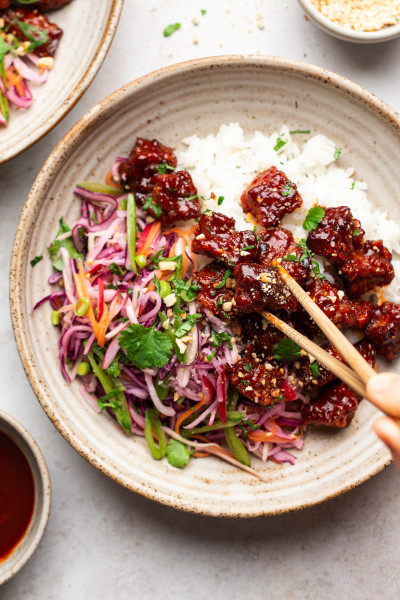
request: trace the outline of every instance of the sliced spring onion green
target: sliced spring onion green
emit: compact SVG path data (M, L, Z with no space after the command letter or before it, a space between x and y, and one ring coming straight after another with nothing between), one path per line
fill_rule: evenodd
M137 255L135 259L137 264L141 269L145 267L147 263L147 257L143 255Z
M152 455L155 460L159 460L165 456L167 449L167 440L160 421L159 418L154 409L147 409L145 415L145 437ZM158 447L153 436L155 435L158 441Z
M224 431L225 439L229 448L239 462L250 467L250 458L248 453L235 431L235 427L233 426L225 429ZM232 386L230 386L227 395L227 407L228 411L227 414L232 414L236 406L239 395L238 390ZM239 413L243 417L242 413Z
M94 182L85 181L77 183L77 186L91 192L110 195L113 196L119 196L124 194L124 190L120 189L116 187L104 184Z
M51 323L56 326L57 325L59 325L60 319L59 314L57 310L53 310L51 313Z
M74 312L77 316L82 317L86 315L89 309L90 305L90 301L88 298L84 298L80 297L76 303L74 308Z
M80 376L84 376L90 373L90 367L89 363L85 362L83 362L78 366L77 373Z

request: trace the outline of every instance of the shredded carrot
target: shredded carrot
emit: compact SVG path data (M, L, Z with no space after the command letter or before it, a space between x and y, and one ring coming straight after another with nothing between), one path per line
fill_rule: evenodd
M206 451L207 450L202 451L198 450L193 453L193 456L197 458L205 458L211 455L211 453ZM201 435L197 434L199 435L193 435L192 438L209 443L209 441L205 436Z
M276 433L265 431L257 430L249 433L248 436L252 441L257 442L265 442L282 443L286 443L290 441L288 439L280 437L279 434L274 434Z
M95 317L92 304L89 293L87 289L84 270L83 265L81 259L79 259L78 264L78 274L74 273L74 278L79 297L83 297L89 299L89 307L87 315L91 323L96 339L98 339L98 324Z
M189 229L185 230L175 227L164 231L164 233L168 234L169 233L177 233L183 237L189 238L190 234L191 236L197 228L199 226L195 225Z
M122 189L122 186L114 181L112 176L112 172L110 170L105 178L106 184L119 189Z
M67 312L74 309L74 305L72 304L68 304L70 305L63 306L58 309L58 312L61 313Z
M159 233L161 228L161 221L155 221L152 226L143 246L137 248L137 254L143 255L147 257L150 251L153 242L156 237Z
M193 407L184 412L177 420L175 426L175 432L179 434L180 425L191 415L205 404L205 399L203 399L199 402Z

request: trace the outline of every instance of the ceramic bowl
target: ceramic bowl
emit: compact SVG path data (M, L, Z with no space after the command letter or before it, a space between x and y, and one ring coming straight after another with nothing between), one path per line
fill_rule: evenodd
M17 421L0 409L0 431L12 439L24 454L30 466L34 480L35 498L33 513L30 523L23 537L6 559L0 562L0 585L15 575L25 564L30 558L40 543L46 527L50 511L51 497L51 490L49 474L44 458L37 444L29 432Z
M57 125L72 108L90 85L98 71L107 53L117 27L124 0L103 0L96 2L95 19L93 15L93 0L74 0L69 5L48 14L50 19L62 28L64 33L57 51L53 68L49 74L48 81L43 85L31 85L31 90L35 100L28 110L11 108L10 121L7 127L1 129L0 144L0 164L14 157L31 146Z
M357 43L377 43L392 40L400 35L400 23L385 27L377 31L365 32L367 31L357 31L343 27L332 21L326 17L312 4L311 0L298 0L303 9L312 21L325 32L337 38L347 41Z
M98 104L76 124L53 151L36 179L21 216L13 248L10 281L11 314L18 349L30 383L45 411L66 440L93 465L119 483L149 498L181 509L210 515L251 516L279 513L312 505L337 495L365 481L390 462L390 455L370 429L378 411L364 401L350 427L343 431L311 430L294 467L253 461L255 468L268 475L270 482L264 483L214 458L193 461L183 470L175 469L165 461L153 461L142 437L125 437L106 414L96 415L80 396L76 385L68 385L61 376L58 358L57 331L50 324L50 309L46 304L32 315L32 305L49 293L48 278L52 272L50 261L45 258L32 269L29 261L38 254L44 255L57 230L60 215L72 224L79 214L79 203L72 194L75 183L81 180L103 181L115 157L128 155L137 136L154 137L177 149L186 135L216 133L222 123L237 121L249 133L257 129L272 133L285 122L292 129L307 129L329 135L342 150L341 163L344 168L354 166L358 178L368 182L370 195L382 209L389 209L393 218L400 219L400 205L392 199L397 197L397 177L387 177L388 172L397 173L397 158L400 154L399 116L381 101L355 83L321 68L290 60L270 57L227 56L197 60L165 68L127 85Z

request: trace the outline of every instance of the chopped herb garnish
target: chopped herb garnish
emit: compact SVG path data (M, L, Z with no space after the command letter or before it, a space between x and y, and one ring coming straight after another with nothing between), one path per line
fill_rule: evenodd
M352 184L350 189L353 190L354 190L355 186L355 181L353 180Z
M289 181L283 188L281 192L282 197L286 197L290 195L293 191L293 186Z
M203 17L207 12L207 10L203 9L200 10L202 11L200 11Z
M157 165L157 173L160 174L166 174L170 171L174 171L175 169L174 167L170 165L165 161Z
M335 151L334 155L334 159L337 160L339 159L342 149L341 148L337 148Z
M166 27L165 28L163 32L164 37L168 37L172 35L173 33L179 29L180 29L181 25L180 23L173 23L175 24L171 24Z
M120 347L127 350L127 355L134 365L141 369L157 367L161 368L168 363L172 355L172 342L165 333L158 331L153 327L147 328L138 324L132 324L119 335L118 340Z
M190 332L197 321L201 319L203 315L199 313L193 314L188 314L186 318L179 326L175 331L175 335L178 339L182 337Z
M225 198L223 197L225 196L219 196L217 200L217 203L219 206L222 205L223 202Z
M307 246L307 242L304 238L299 241L299 246L303 249L303 253L299 259L300 262L307 258L311 260L312 268L315 276L320 279L327 279L320 271L320 267L317 261L313 260L314 254Z
M318 363L319 362L315 361L310 364L311 371L315 379L316 378L318 377L320 373L319 372L319 368Z
M105 408L110 408L114 410L118 409L120 406L121 402L119 398L116 398L113 402L109 402L110 399L116 396L120 393L119 390L113 390L98 399L97 403L99 407L103 410L107 409Z
M248 384L249 386L249 382L243 379L241 381L242 384L247 386Z
M287 256L283 257L283 259L281 260L287 261L300 262L299 258L296 255L292 254L288 254Z
M289 338L285 338L273 346L273 355L275 359L279 361L286 362L299 359L301 356L301 349L299 345Z
M320 267L317 261L313 260L311 261L312 265L312 268L315 276L320 279L326 279L326 277L321 273L320 268Z
M276 143L274 147L274 151L279 151L283 146L287 144L287 140L284 140L279 137L278 137L276 141Z
M43 256L41 255L39 255L30 261L31 266L33 267L39 262L43 259Z
M359 236L361 232L360 231L359 229L355 229L352 234L353 237Z
M45 44L49 41L49 36L46 30L40 30L28 23L18 20L16 22L23 35L31 42L26 50L27 54L31 53L39 47Z
M216 331L212 330L211 331L211 344L215 347L219 347L221 343L226 342L227 344L229 349L232 350L233 348L231 340L231 336L226 332L223 331L218 333Z
M109 267L110 271L114 274L119 276L122 277L124 276L125 272L117 263L114 262L109 265Z
M214 349L212 353L206 356L207 361L210 362L211 362L211 360L215 357L217 350L218 349Z
M244 369L247 370L245 371L249 373L252 365L249 361L245 366Z
M162 208L157 204L153 202L151 197L149 197L143 206L143 210L146 210L151 209L153 213L156 218L160 217L162 213Z
M225 286L227 280L230 276L232 272L230 269L227 269L224 274L222 281L217 285L216 284L215 289L220 289Z
M309 209L309 210L303 223L303 227L306 231L310 231L316 229L319 223L321 222L325 215L325 210L321 207L317 206Z
M309 129L307 130L294 130L289 132L291 135L296 134L309 134L312 132Z
M248 246L242 248L243 251L247 251L255 248L257 246L253 245Z

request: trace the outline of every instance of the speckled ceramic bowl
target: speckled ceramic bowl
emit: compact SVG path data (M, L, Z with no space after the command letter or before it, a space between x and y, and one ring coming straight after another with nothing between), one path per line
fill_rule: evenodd
M310 19L325 32L337 38L350 42L365 44L378 43L394 39L400 35L400 23L388 26L376 31L358 31L344 27L332 21L322 14L313 4L310 0L298 0L300 4Z
M71 445L96 467L119 483L149 498L181 509L210 515L251 516L279 513L312 505L337 495L361 483L382 469L390 460L389 454L370 429L378 411L363 401L353 423L345 431L310 430L304 450L300 452L295 466L266 464L254 459L254 467L269 476L267 484L215 458L194 460L183 470L174 469L166 460L153 461L142 437L125 437L106 414L96 415L80 396L76 385L68 385L61 376L58 359L57 332L50 324L50 308L46 305L32 315L34 303L49 293L47 280L51 273L50 261L45 258L32 269L29 261L38 254L44 255L57 230L60 215L72 224L77 217L80 205L72 193L75 182L85 179L102 181L115 157L129 154L137 135L155 137L172 146L179 147L184 136L195 133L202 135L217 131L222 122L238 121L248 133L257 128L269 132L286 122L290 129L308 129L329 135L342 150L342 167L355 166L357 178L368 181L370 195L383 210L389 208L395 218L400 219L400 206L391 199L398 197L396 176L387 177L387 173L397 173L400 150L400 121L398 115L381 101L351 81L311 65L279 58L231 56L198 60L166 68L139 79L105 99L82 118L53 151L37 178L22 213L13 248L10 283L12 320L19 352L30 382L48 416Z
M0 409L0 431L12 439L24 454L30 466L34 480L35 498L33 514L29 525L23 537L6 559L0 562L0 585L15 575L25 564L30 558L40 543L46 527L50 511L51 497L51 491L50 480L46 464L42 454L37 444L28 431L17 421Z
M123 5L123 0L102 0L96 2L95 17L93 11L93 0L73 0L73 2L59 10L48 13L50 20L55 22L63 29L64 33L57 51L53 68L49 74L48 81L43 85L30 85L35 100L28 110L10 108L10 121L7 127L1 127L0 144L0 165L28 148L40 139L62 120L65 115L70 111L92 82L106 55L112 41Z

